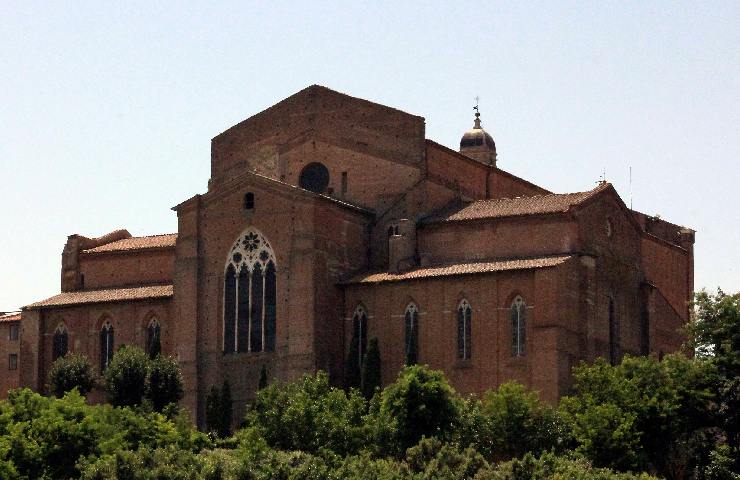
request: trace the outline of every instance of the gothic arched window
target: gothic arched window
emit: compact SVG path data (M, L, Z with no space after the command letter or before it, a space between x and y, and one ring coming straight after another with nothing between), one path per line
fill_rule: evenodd
M526 305L522 297L517 296L512 303L511 308L511 322L512 344L512 356L523 356L526 352Z
M418 363L419 349L419 312L418 308L414 303L410 303L406 308L404 315L405 333L405 365L414 365Z
M57 359L66 355L68 351L68 334L66 326L62 323L57 327L53 336L53 342L52 361Z
M611 364L615 366L618 362L619 352L619 328L618 321L615 310L615 303L613 298L609 297L608 308L608 318L609 326L608 324L609 342L609 359Z
M468 301L463 299L460 303L457 310L458 328L458 359L468 360L471 359L472 351L472 309Z
M352 317L352 336L348 355L346 377L345 379L347 387L354 387L359 388L361 385L361 373L365 358L367 347L367 330L368 316L365 309L362 305L358 305L355 310Z
M156 317L152 317L149 322L147 329L147 339L146 350L150 358L154 358L161 353L161 325Z
M275 351L277 290L276 285L276 259L270 244L260 232L252 229L240 235L230 251L225 270L224 281L224 317L223 353Z
M114 330L110 321L106 320L101 329L100 334L100 369L101 373L108 367L113 357L114 351Z

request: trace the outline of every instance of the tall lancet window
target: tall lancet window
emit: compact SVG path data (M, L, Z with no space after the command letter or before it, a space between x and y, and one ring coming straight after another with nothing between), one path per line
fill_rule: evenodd
M472 309L468 301L463 299L460 303L457 310L458 330L458 359L468 360L471 359L472 353Z
M609 358L611 365L616 365L619 361L620 352L619 351L619 324L615 309L615 303L613 298L609 297L608 304L608 322Z
M410 303L406 308L404 315L405 331L405 365L414 365L418 363L419 355L419 312L418 308L414 303Z
M161 353L161 325L156 317L152 317L148 323L147 332L147 352L150 358L154 358Z
M68 332L66 326L61 322L56 329L53 338L53 342L52 361L57 359L66 355L68 351Z
M114 354L114 330L110 321L106 320L101 328L100 335L100 372L102 373L109 366Z
M224 277L223 353L272 351L275 349L277 292L276 283L276 260L271 245L261 233L252 228L242 233L233 245L226 263Z
M365 309L362 305L358 305L355 310L352 317L352 337L350 343L347 361L347 368L345 374L346 387L352 387L359 388L361 385L361 374L367 348L368 315Z
M526 352L526 305L522 297L517 296L512 303L511 308L511 314L512 356L523 356Z

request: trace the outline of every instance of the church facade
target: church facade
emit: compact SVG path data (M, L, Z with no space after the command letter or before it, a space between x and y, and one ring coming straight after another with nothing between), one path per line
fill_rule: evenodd
M117 348L126 343L178 357L187 389L183 404L202 422L206 395L212 386L230 381L237 417L255 393L263 368L271 381L288 381L308 372L326 370L334 384L343 385L353 365L358 368L370 339L378 338L384 384L391 382L405 363L422 363L443 371L461 393L480 393L510 379L518 380L552 403L570 389L570 367L583 360L675 351L683 341L678 330L688 319L688 301L693 290L693 230L630 210L608 182L576 193L556 194L498 168L495 143L476 117L474 127L463 135L458 152L426 139L424 118L313 85L213 137L209 189L175 206L178 233L135 238L123 229L95 239L71 234L62 253L61 294L24 307L20 319L19 384L44 392L51 361L68 352L84 352L101 373Z

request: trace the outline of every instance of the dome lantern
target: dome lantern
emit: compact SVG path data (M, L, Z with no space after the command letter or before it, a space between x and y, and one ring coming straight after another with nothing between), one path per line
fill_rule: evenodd
M480 162L489 165L496 166L496 147L492 137L481 126L480 114L477 105L473 108L476 110L473 129L466 131L460 141L460 153Z

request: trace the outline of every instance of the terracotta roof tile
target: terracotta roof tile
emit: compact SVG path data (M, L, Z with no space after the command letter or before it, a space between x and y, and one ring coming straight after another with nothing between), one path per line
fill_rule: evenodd
M440 214L433 215L425 219L422 223L436 223L496 218L529 215L567 212L570 208L583 202L612 186L608 183L604 183L590 191L562 194L552 194L488 200L478 200Z
M126 301L163 298L168 298L173 296L173 285L157 285L155 286L145 286L96 290L65 292L42 301L31 304L25 307L27 309L37 309L47 307L53 307L77 305L96 303L102 303Z
M574 256L570 255L559 255L524 259L505 259L481 262L460 263L417 268L403 273L395 274L385 272L360 274L343 283L350 284L374 283L400 281L459 275L486 273L504 271L532 269L559 266Z
M0 315L0 323L18 321L22 320L21 319L21 315L18 311L17 313L12 313Z
M82 251L85 253L97 253L117 251L126 251L146 249L163 248L174 247L177 239L177 232L171 234L167 234L139 237L132 237L119 240L103 245Z

